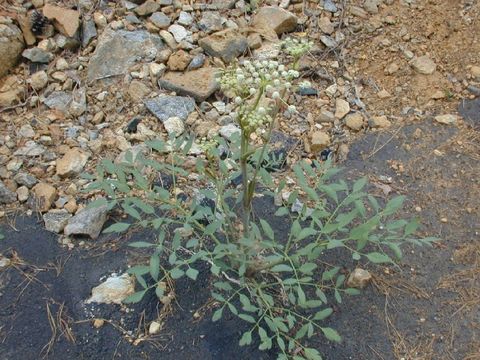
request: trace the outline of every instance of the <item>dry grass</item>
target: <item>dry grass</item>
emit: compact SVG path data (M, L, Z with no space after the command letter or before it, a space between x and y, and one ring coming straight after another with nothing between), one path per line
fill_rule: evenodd
M49 355L52 350L54 346L56 341L63 337L70 342L75 343L75 338L71 328L72 318L67 315L64 303L59 303L52 299L46 302L46 306L47 316L52 333L49 341L42 349L41 354L43 354L43 358L45 358ZM51 311L54 307L58 307L55 314Z

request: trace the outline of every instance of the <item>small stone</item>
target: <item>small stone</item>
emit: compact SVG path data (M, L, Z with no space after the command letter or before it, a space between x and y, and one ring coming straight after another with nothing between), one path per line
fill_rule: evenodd
M100 328L104 325L105 321L102 319L95 319L93 322L94 329L95 328L97 329Z
M219 134L224 138L228 140L232 138L235 134L240 134L241 130L236 125L232 124L228 124L223 126L219 129Z
M73 216L69 212L63 209L55 209L49 211L43 215L43 218L45 225L46 230L52 232L57 233L61 233L67 224L69 219Z
M7 258L0 254L0 270L4 269L10 266L11 264L11 260Z
M160 9L160 4L152 0L148 0L141 5L135 8L134 11L137 15L142 16L146 16L150 15L154 13L158 10Z
M22 172L18 172L14 177L15 182L19 185L21 186L25 186L28 188L32 188L38 181L35 177L27 173Z
M16 192L18 200L21 202L25 202L28 199L29 195L29 190L26 186L22 186L18 188L17 188Z
M204 65L206 58L206 56L202 53L199 54L193 57L187 68L187 70L194 70L200 68Z
M337 119L341 119L350 112L350 107L349 103L345 100L338 98L335 103L335 116Z
M274 30L277 34L280 34L293 31L296 27L298 22L298 18L292 13L288 11L278 7L272 6L264 6L259 9L253 20L252 25L253 27L264 28L270 28Z
M385 73L389 75L391 75L397 72L399 69L400 68L398 64L396 63L390 63L385 69Z
M108 209L106 205L99 206L90 208L85 208L77 212L68 222L64 230L65 235L87 235L91 237L89 238L95 239L99 236L102 230L104 224L107 219Z
M322 123L333 123L335 120L335 116L332 112L325 109L321 109L318 117L316 120L317 122Z
M33 89L37 91L43 89L48 83L48 77L46 72L44 71L40 71L33 74L30 79L30 83Z
M310 148L313 153L319 153L330 145L330 138L328 134L324 132L320 131L316 131L311 134L310 143Z
M391 94L387 91L384 89L383 89L377 93L377 96L381 99L383 99L391 97Z
M384 115L382 116L375 116L370 119L369 120L369 126L372 128L385 128L391 126L391 122L386 118L388 117Z
M439 123L448 125L455 124L456 124L457 120L458 120L458 116L451 114L444 114L446 115L441 115L435 116L435 120Z
M162 327L162 326L159 322L153 321L152 321L149 326L149 333L150 335L154 335L159 333Z
M60 112L66 113L68 112L68 108L72 100L72 95L66 92L62 91L54 91L44 100L44 104L48 107L52 109L62 111Z
M347 115L345 118L345 125L349 128L353 130L358 131L362 129L364 125L364 119L362 114L358 112Z
M368 17L368 13L363 9L357 6L350 6L350 13L355 16L365 19Z
M228 63L232 61L244 53L248 46L248 42L247 38L234 29L227 29L212 34L207 37L202 39L198 42L208 55L215 57L220 57L224 61Z
M223 29L223 21L224 21L218 12L215 12L207 11L202 13L202 17L198 23L198 25L199 29L207 33L207 34L215 31L219 31Z
M162 12L155 12L150 16L149 20L157 27L161 29L165 29L169 27L171 22L169 17Z
M366 11L373 14L377 14L379 10L378 9L379 5L381 4L383 0L365 0L364 4L363 6Z
M323 9L326 11L333 13L336 13L338 11L337 7L333 2L332 0L325 0L323 5Z
M182 11L181 11L179 15L179 17L177 21L178 24L186 26L190 26L193 22L193 17L188 12Z
M436 69L436 64L427 56L420 56L422 57L417 57L412 60L411 64L415 71L419 72L417 73L428 75L433 73Z
M17 199L17 195L12 191L1 181L0 182L0 204L9 204L15 202Z
M89 156L81 151L77 148L74 148L67 151L63 157L56 162L56 170L57 174L61 177L66 177L79 174L83 169L89 157Z
M470 72L472 76L476 78L480 78L480 66L473 66L470 68Z
M168 60L167 65L171 71L182 71L186 69L192 59L191 55L187 52L183 50L179 50L171 55Z
M78 206L75 199L73 198L72 198L63 206L65 210L67 210L70 214L74 214L77 211L78 207Z
M178 137L179 135L183 134L183 133L185 129L184 121L178 117L171 117L163 122L165 129L169 135L169 136L173 136L174 135Z
M0 78L4 76L7 72L15 66L20 57L20 55L25 47L24 40L21 30L17 26L13 24L0 24Z
M147 95L151 93L150 89L147 85L142 82L138 80L132 80L128 88L128 94L133 101L137 102L143 100Z
M34 202L35 209L41 212L45 212L48 211L55 200L57 193L56 189L52 186L48 184L42 182L35 185L32 190L34 194L35 198L35 204Z
M176 42L179 43L186 38L189 34L189 33L183 26L176 24L172 24L168 29L168 30L173 36Z
M83 20L82 21L82 45L84 48L88 46L92 39L96 37L97 33L94 20L89 16L84 16Z
M206 99L216 91L219 87L216 76L217 70L211 67L204 67L199 69L194 70L183 73L177 72L169 72L167 73L159 79L158 83L161 88L173 91L180 95L189 96L193 98L198 102L204 101Z
M150 63L149 66L149 74L152 79L156 81L158 78L164 74L166 70L166 66L164 64Z
M262 39L259 33L252 33L248 35L247 39L248 43L248 47L251 49L258 49L261 47L262 43Z
M177 46L177 42L171 33L165 30L161 30L159 33L160 36L164 41L170 49L175 50ZM169 57L171 54L171 50L168 54Z
M27 49L22 52L22 56L31 61L31 62L46 63L47 63L53 59L54 55L49 52L48 52L37 47Z
M361 289L366 287L371 280L372 279L372 275L366 270L360 268L356 268L350 275L348 278L347 282L347 286L353 288L357 288Z
M68 9L56 6L50 4L46 4L42 10L44 16L53 21L55 28L60 32L66 36L70 37L74 37L80 25L79 20L79 12L75 10Z
M192 98L179 96L159 96L152 99L145 100L145 105L150 112L156 116L159 120L163 122L168 119L176 116L182 119L182 120L186 120L188 116L195 108L195 102Z
M334 31L334 27L332 23L331 22L329 17L324 16L320 18L319 23L320 30L324 33L331 35Z
M31 125L30 124L26 124L21 126L18 132L18 135L21 137L28 138L32 138L35 136L35 132Z
M333 48L337 46L339 46L338 45L337 41L330 36L326 35L322 35L320 36L320 40L326 47L331 48Z
M123 300L127 297L135 292L135 285L134 278L130 275L126 273L119 276L115 275L110 276L102 283L96 287L92 288L92 296L84 302L88 304L90 303L117 304L121 305Z

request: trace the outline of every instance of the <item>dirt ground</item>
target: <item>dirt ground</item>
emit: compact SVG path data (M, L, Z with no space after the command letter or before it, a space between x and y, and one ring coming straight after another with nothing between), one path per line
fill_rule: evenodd
M340 164L347 180L367 175L373 192L380 196L407 195L405 215L419 215L424 225L420 235L440 237L433 248L410 248L399 267L367 267L374 275L374 282L358 297L346 298L327 325L338 329L344 340L339 344L332 344L319 337L309 340L328 360L358 359L453 360L480 360L480 164L479 99L463 89L463 83L470 80L469 65L480 65L480 2L473 0L417 0L407 7L403 1L395 1L367 19L357 18L353 21L368 24L359 31L351 33L344 46L329 53L326 58L339 60L339 72L348 72L361 79L362 99L371 113L390 115L395 121L388 130L362 132L350 139L348 159ZM195 283L182 279L175 284L176 301L164 310L152 296L127 310L118 306L85 306L83 302L101 277L116 271L121 272L139 257L126 247L128 242L148 238L149 234L137 233L127 237L102 236L89 251L77 246L71 252L58 244L56 235L45 231L40 216L24 217L20 211L7 217L1 226L6 238L0 241L0 252L11 259L12 265L0 272L0 360L47 359L273 359L275 355L257 351L255 346L238 347L238 339L245 325L234 318L224 318L215 324L210 321L213 302L205 289L210 286L209 272L203 271ZM409 65L404 50L430 55L439 70L432 75L416 74ZM469 105L468 118L455 125L441 125L432 119L437 114L455 113L466 101ZM162 319L163 329L156 337L146 336L149 322L157 318ZM97 329L93 327L91 318L105 319L105 324ZM399 69L390 74L384 70L394 62ZM351 270L355 264L345 259L344 266ZM386 90L390 97L378 97L380 90ZM258 209L274 209L259 203ZM278 231L285 225L277 221Z

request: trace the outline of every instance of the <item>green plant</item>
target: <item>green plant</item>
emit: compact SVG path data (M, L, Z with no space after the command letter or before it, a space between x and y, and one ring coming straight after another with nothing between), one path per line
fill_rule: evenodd
M295 78L299 76L298 72L276 62L245 62L241 66L224 69L220 81L223 91L235 101L240 134L229 141L219 138L197 144L190 138L173 138L166 142L157 140L146 143L161 160L150 156L126 154L126 162L118 164L106 160L98 167L95 179L89 186L90 191L103 191L109 198L96 200L92 206L107 204L110 208L119 207L142 227L153 228L158 234L157 243L139 242L129 244L134 247L152 249L149 264L131 267L128 272L135 275L142 289L128 298L125 302L137 302L153 288L160 300L165 298L170 280L186 276L195 280L199 273L198 262L208 263L213 281L212 297L220 304L213 314L213 321L219 320L227 309L251 326L241 337L240 345L250 345L257 337L261 351L276 347L279 359L322 359L318 350L305 345L305 339L319 332L332 341L341 341L337 331L321 323L332 314L329 294L340 304L344 295L357 295L359 290L345 287L345 276L329 255L340 248L350 252L354 260L366 259L374 263L394 263L387 251L400 258L402 244L409 242L420 245L429 243L432 239L414 239L414 233L419 225L417 221L392 220L404 199L401 195L391 200L382 208L376 198L365 192L366 179L362 178L350 185L342 180L332 180L339 170L331 168L330 162L297 163L293 168L296 182L274 215L291 224L286 237L276 231L267 218L256 218L254 211L254 198L256 194L280 197L287 192L286 180L275 179L264 167L268 152L268 144L278 110L283 107L294 113L296 109L285 100ZM204 186L187 198L183 197L177 182L191 174L181 166L194 146L199 146L206 154L196 162L196 182ZM174 183L169 190L153 184L151 175L157 172L170 175ZM134 225L130 222L120 222L109 227L104 232L122 232ZM232 186L232 180L240 176L242 180L239 187ZM263 141L257 145L252 139L255 132ZM294 204L302 208L297 214L291 211ZM295 51L293 69L300 56Z

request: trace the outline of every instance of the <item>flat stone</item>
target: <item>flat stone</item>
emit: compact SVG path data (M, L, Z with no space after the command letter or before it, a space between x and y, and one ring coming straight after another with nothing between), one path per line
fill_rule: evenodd
M167 72L158 82L160 87L171 91L175 91L178 95L189 96L193 97L198 102L204 101L217 90L219 86L216 77L217 68L205 67L196 70L188 71L184 73L178 72Z
M82 45L84 48L88 46L92 39L96 37L97 33L94 20L89 16L84 16L83 20L82 21L82 38L81 36Z
M335 102L335 116L337 119L341 119L350 112L350 107L349 103L345 100L338 98L337 98Z
M14 153L14 155L26 156L31 157L35 157L41 155L45 153L46 149L43 145L39 144L34 141L31 140L26 142L24 146L17 149Z
M157 27L161 29L165 29L169 27L171 22L170 18L162 12L155 12L150 16L149 20Z
M202 53L199 54L194 56L189 64L187 68L187 70L194 70L199 68L203 66L205 62L206 58L206 56Z
M24 41L21 30L17 26L13 24L0 24L0 78L4 76L7 72L15 66L20 57L25 46Z
M205 51L209 55L215 57L219 57L223 60L228 63L232 61L244 53L248 46L248 42L247 38L234 29L227 29L212 34L205 38L199 40L199 44Z
M36 42L36 38L32 31L31 30L31 22L28 16L18 14L17 19L18 23L23 34L23 37L27 46L31 46L35 44Z
M446 115L441 115L435 116L435 120L439 123L447 125L456 124L458 119L458 117L457 115L449 114L444 114Z
M57 190L51 185L42 182L35 185L32 190L34 194L35 199L34 200L35 209L41 212L48 211L55 200L57 194Z
M17 199L17 195L12 191L1 181L0 182L0 204L9 204L15 202Z
M104 282L97 286L92 289L92 296L84 302L88 304L91 303L116 304L121 305L124 299L131 295L135 292L135 282L134 277L126 273L119 276L113 275L107 278Z
M331 36L325 35L323 35L319 37L321 41L326 47L331 48L333 48L339 45L338 44Z
M89 157L89 155L81 151L77 148L74 148L67 151L61 159L57 160L56 165L56 173L61 177L66 177L74 175L78 175L83 169Z
M72 100L72 95L66 92L62 91L54 91L44 100L44 104L48 107L55 110L58 110L64 113L67 113L68 111L69 106Z
M266 6L260 8L254 18L252 23L252 27L258 27L260 28L265 27L273 29L277 34L280 34L293 31L297 25L299 19L294 14L284 9L274 6Z
M181 11L177 20L177 23L181 25L188 26L190 26L193 22L193 17L188 12L182 11Z
M186 38L189 34L188 30L184 29L186 28L182 26L177 24L172 24L174 25L169 26L168 30L172 35L177 43L179 43Z
M106 205L90 208L85 208L77 212L68 222L64 229L64 233L68 236L73 235L87 235L91 237L89 238L95 239L99 236L102 230L103 226L107 219L108 209Z
M210 33L215 31L219 31L223 29L223 21L224 21L220 14L218 12L204 11L201 18L198 22L198 25L199 29L207 33Z
M358 131L362 129L364 125L364 119L362 114L358 112L350 114L348 114L345 118L345 125L349 128L353 130Z
M422 57L417 57L412 60L411 64L415 71L416 71L421 74L429 75L436 71L436 65L433 60L432 60L427 56L420 56Z
M171 55L167 63L168 68L173 71L182 71L186 69L192 59L192 56L187 52L183 50L178 50Z
M384 115L382 116L374 116L370 119L369 120L369 126L373 128L385 128L391 126L391 122L386 118L388 117Z
M27 49L22 52L22 56L27 59L33 62L40 63L48 63L53 59L54 55L51 53L37 47Z
M62 209L55 209L49 211L43 215L43 218L46 230L52 232L57 233L61 233L67 224L69 219L73 216L66 210Z
M160 4L152 0L148 0L141 5L135 8L134 11L137 15L142 16L147 16L154 13L155 12L160 9Z
M145 84L142 82L138 80L132 80L132 81L129 85L128 90L128 94L132 100L136 101L137 102L143 100L150 92L151 94L151 89Z
M333 13L337 12L338 11L337 6L331 1L333 0L325 0L323 5L323 9L326 11Z
M79 11L64 8L49 4L46 4L42 10L44 16L53 21L55 28L60 32L66 36L70 37L74 37L80 25L79 20Z
M313 153L319 153L330 145L330 138L328 134L322 131L316 131L311 134L310 143L310 148Z
M164 47L163 43L160 37L143 30L134 31L118 30L117 31L107 28L102 34L98 40L98 44L94 53L90 60L87 75L89 81L118 76L123 76L131 66L141 61L152 62L156 56Z
M324 16L320 18L319 23L319 27L322 32L330 35L331 34L334 32L334 27L332 23L331 22L329 17Z
M148 110L154 115L162 122L163 122L172 117L176 116L182 119L182 120L186 120L189 114L194 111L195 107L195 100L189 97L175 96L158 96L158 97L151 99L146 100L144 103Z
M19 172L14 176L14 180L17 184L21 186L25 186L28 188L32 188L39 181L32 175L27 173L21 172Z
M347 286L353 288L359 288L361 289L368 285L372 278L371 274L366 270L360 268L356 268L349 276L347 282Z

